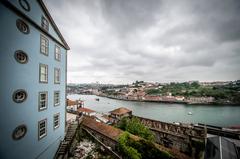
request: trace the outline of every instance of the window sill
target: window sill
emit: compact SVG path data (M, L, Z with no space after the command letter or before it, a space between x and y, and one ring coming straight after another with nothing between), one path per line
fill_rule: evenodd
M43 111L47 109L47 107L43 108L39 108L39 110L38 108L39 112Z

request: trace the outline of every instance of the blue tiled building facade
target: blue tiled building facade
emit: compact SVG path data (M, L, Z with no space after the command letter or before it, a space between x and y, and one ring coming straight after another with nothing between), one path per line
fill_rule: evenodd
M0 105L1 109L0 114L0 158L6 159L15 158L27 159L36 158L41 158L46 159L54 157L60 142L64 138L65 126L66 91L67 51L69 48L63 37L57 27L42 0L1 0L0 3L0 59Z

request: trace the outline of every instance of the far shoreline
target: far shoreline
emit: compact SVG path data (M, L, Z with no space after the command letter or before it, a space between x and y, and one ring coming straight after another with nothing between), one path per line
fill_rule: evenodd
M148 101L140 100L136 100L124 99L111 97L107 96L92 94L81 94L73 93L71 94L67 94L67 96L70 95L94 95L98 97L103 97L111 99L119 100L123 101L138 102L144 102L142 103L146 102L155 103L172 104L181 104L187 106L192 106L196 105L197 106L199 105L206 106L210 105L215 106L229 106L240 107L240 102L239 104L227 103L214 103L216 102L210 103L189 103L182 101L184 102L178 101L180 102L176 101L154 101L146 100Z
M237 107L239 106L240 108L240 102L239 104L227 103L228 104L224 103L214 103L216 102L210 103L190 103L182 101L183 102L179 101L159 101L143 100L135 100L125 99L117 98L106 96L98 95L94 94L90 94L88 95L93 95L101 97L103 97L111 99L121 100L125 101L138 102L145 102L160 103L175 104L180 104L188 106L188 105L190 106L197 105L195 106L199 105L208 106L208 105L219 106L233 106ZM85 94L78 94L81 95L87 95Z

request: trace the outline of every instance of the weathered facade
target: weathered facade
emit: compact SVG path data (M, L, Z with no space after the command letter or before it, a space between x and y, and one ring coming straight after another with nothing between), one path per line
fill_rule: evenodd
M204 150L200 151L199 146L204 146L206 138L206 130L203 128L199 128L192 126L186 126L173 124L149 119L140 117L136 117L140 120L141 123L150 128L151 131L155 134L156 138L156 142L160 144L170 148L174 148L191 156L197 158L201 157L203 155L203 151Z

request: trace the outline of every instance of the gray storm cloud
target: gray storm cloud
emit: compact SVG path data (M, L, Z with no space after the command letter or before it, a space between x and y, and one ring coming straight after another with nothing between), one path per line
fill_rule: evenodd
M52 0L44 0L55 21L71 48L68 54L68 82L73 83L88 83L98 81L104 83L130 83L136 80L156 81L160 82L179 81L198 80L202 81L225 80L233 80L240 79L240 75L239 71L240 65L240 0L206 0L196 1L184 0L180 1L158 0L70 0L62 0L57 2Z

